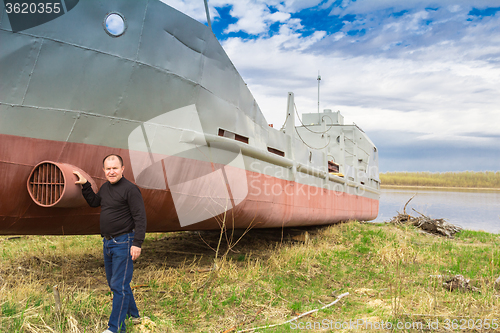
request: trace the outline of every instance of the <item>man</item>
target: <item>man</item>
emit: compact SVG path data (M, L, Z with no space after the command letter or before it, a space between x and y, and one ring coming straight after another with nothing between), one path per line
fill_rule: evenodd
M102 185L97 194L94 193L90 184L77 170L73 173L79 177L75 184L82 184L82 193L90 207L97 207L101 206L100 223L101 236L103 237L103 249L105 268L108 284L113 293L112 311L108 323L108 328L104 333L126 332L125 320L127 316L139 319L139 313L130 287L133 271L133 261L141 255L141 246L145 237L146 225L146 216L144 204L141 193L138 187L123 177L124 168L122 158L118 155L112 154L103 158L103 168L107 182Z

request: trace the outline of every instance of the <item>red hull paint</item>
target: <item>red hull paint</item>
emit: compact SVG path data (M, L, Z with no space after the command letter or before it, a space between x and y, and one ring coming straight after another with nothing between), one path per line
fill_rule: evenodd
M46 208L36 205L29 196L26 186L26 181L35 165L41 161L48 160L75 165L88 173L100 187L105 181L100 163L102 158L111 153L118 153L124 158L125 170L124 176L130 180L135 181L132 171L128 150L86 144L52 141L0 134L0 234L51 234L56 235L67 234L99 234L99 209L87 207L81 208ZM350 219L371 220L378 216L378 200L319 188L277 178L250 171L246 171L249 192L244 201L226 213L227 227L246 228L250 225L260 228L330 224ZM181 228L168 184L166 190L157 190L141 189L145 201L148 220L148 232L219 229L220 216ZM210 163L184 159L180 164L194 172L205 169Z

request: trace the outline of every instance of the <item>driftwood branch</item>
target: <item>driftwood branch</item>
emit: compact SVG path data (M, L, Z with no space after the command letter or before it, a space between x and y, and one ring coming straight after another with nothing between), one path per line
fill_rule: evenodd
M403 214L406 215L407 215L406 210L406 208L408 204L416 195L416 192L406 203L404 206L403 210Z
M265 326L247 329L239 331L238 332L238 333L254 331L258 329L270 328L278 326L281 326L294 321L298 319L311 314L318 311L329 307L333 305L339 301L344 297L348 295L349 295L349 291L338 296L336 300L320 308L309 311L282 323Z
M462 230L462 228L458 226L452 224L448 222L443 218L437 219L433 219L419 212L412 208L416 212L422 216L418 217L414 217L406 213L406 208L409 202L413 199L414 195L405 205L403 210L403 214L399 213L389 221L389 223L401 225L402 224L408 224L413 225L419 228L428 233L444 236L449 238L453 238L453 235Z

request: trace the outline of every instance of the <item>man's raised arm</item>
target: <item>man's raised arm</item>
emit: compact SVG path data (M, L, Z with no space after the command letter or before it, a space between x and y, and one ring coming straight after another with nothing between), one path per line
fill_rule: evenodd
M101 197L97 194L95 194L91 186L90 182L88 182L86 178L79 172L77 171L73 171L73 172L79 179L74 183L77 184L81 184L82 186L82 194L89 205L89 206L94 207L99 207L101 203Z

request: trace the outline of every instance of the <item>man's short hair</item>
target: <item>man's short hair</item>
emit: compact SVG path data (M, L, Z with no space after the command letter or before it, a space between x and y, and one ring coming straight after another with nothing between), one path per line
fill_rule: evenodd
M105 160L109 158L110 157L114 156L114 157L118 158L121 164L122 167L123 165L123 160L121 156L116 154L110 154L106 156L103 160L103 166L104 168L104 164Z

